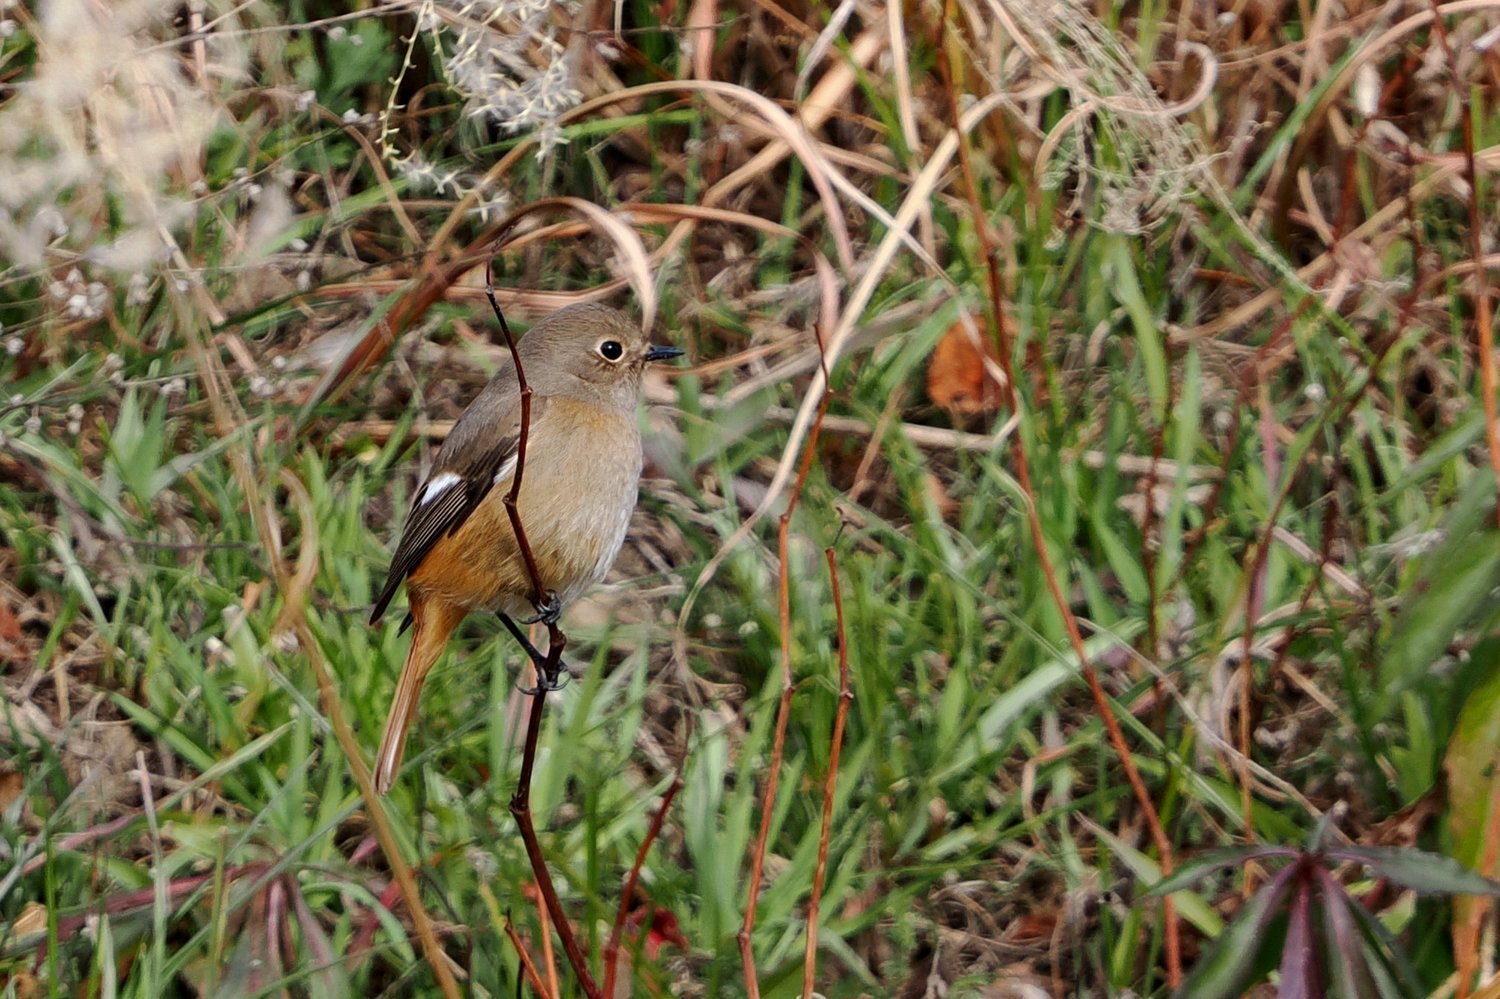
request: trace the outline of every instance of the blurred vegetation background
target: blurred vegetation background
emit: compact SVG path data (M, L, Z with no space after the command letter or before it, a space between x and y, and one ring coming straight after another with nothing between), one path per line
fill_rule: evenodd
M0 973L4 996L524 995L523 951L549 994L584 995L549 933L509 811L525 708L519 656L496 622L476 615L429 684L404 774L388 801L363 798L347 752L372 752L408 638L364 620L419 474L505 349L482 295L486 260L515 327L586 296L632 309L692 364L649 376L647 477L629 542L609 581L565 617L573 682L548 701L532 801L551 873L595 971L615 996L801 996L806 975L822 996L1500 996L1489 893L1500 847L1499 425L1488 273L1496 266L1500 15L1488 0L1191 2L674 0L321 3L4 0L0 22ZM854 698L834 761L841 645Z

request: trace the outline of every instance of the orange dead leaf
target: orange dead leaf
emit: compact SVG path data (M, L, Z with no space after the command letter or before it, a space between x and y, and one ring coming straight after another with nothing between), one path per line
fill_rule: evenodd
M10 606L7 600L0 598L0 641L15 643L21 640L23 633L20 621Z
M992 413L999 408L1001 400L1001 386L986 367L985 360L997 361L994 345L982 337L983 351L960 323L955 323L944 335L937 345L930 359L927 374L928 395L934 403L960 415L976 415Z
M24 789L24 779L19 772L12 771L0 774L0 811L7 809L20 797Z

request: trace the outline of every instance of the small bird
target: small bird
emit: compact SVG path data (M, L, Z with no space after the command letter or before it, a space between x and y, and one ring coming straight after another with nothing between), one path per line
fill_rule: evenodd
M413 634L376 759L375 784L381 794L392 787L425 677L444 649L450 635L471 610L497 611L520 638L510 619L536 611L539 620L555 621L558 611L604 577L620 551L638 492L643 457L637 415L645 364L682 355L679 348L651 344L643 332L618 311L596 304L578 304L560 310L537 323L516 345L523 371L533 394L517 511L546 592L536 595L504 505L516 469L521 422L521 395L513 359L507 354L495 375L459 418L437 455L430 474L417 490L387 578L372 611L371 624L377 623L404 580Z

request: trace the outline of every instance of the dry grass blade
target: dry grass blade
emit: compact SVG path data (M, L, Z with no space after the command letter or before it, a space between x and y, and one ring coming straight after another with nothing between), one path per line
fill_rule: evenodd
M747 88L717 81L666 81L627 88L586 101L560 117L559 123L586 119L606 107L660 94L694 91L740 101L761 117L769 130L779 138L750 161L755 170L742 169L716 183L704 196L703 204L711 208L726 201L748 181L759 178L790 152L799 155L823 204L828 225L838 251L841 266L847 272L853 269L854 254L842 208L834 192L835 180L843 177L807 131L818 126L840 104L836 93L824 90L826 76L807 98L811 113L795 120L773 102ZM456 206L432 239L426 265L434 268L443 248L477 202L477 194L470 194ZM476 189L488 189L535 149L536 137L526 137L488 170ZM664 248L679 245L692 225L687 221L664 242ZM856 81L852 71L845 70L849 78L840 84L846 91Z
M798 155L825 208L825 218L839 257L840 264L847 274L854 269L854 253L841 206L834 192L833 178L839 172L808 134L806 125L788 115L772 101L746 88L718 81L699 80L648 84L633 88L635 95L642 96L686 90L717 95L746 104L761 117L780 138L743 167L718 182L704 194L703 204L711 208L725 201L748 181L760 177L786 154L778 146Z
M838 279L829 261L808 237L776 222L738 211L702 206L640 203L623 206L619 211L632 219L647 220L691 220L697 222L709 221L744 227L771 235L794 240L811 256L818 282L820 310L818 323L829 329L836 323L838 314Z
M947 133L908 191L894 220L895 226L886 233L867 262L863 277L846 302L837 324L824 341L820 365L803 396L782 455L759 503L700 571L685 600L681 616L685 619L697 598L732 550L747 538L772 507L779 502L788 483L805 438L818 415L826 406L827 379L847 348L859 321L901 245L934 193L957 152L960 134L966 134L1002 105L1005 95L991 95L970 108L961 119L960 129Z
M358 376L382 360L405 330L422 317L475 262L471 259L462 259L458 262L441 267L424 268L413 286L394 303L386 314L378 318L369 330L309 393L302 407L299 423L303 431L309 426L311 414L317 407L340 398Z
M634 288L642 309L642 327L648 331L653 327L657 310L657 299L647 253L637 232L608 211L591 202L576 197L556 197L542 199L526 206L513 214L499 226L498 242L502 247L508 240L509 235L520 222L530 215L559 209L571 211L580 215L601 234L610 239L618 250L625 267L625 276Z

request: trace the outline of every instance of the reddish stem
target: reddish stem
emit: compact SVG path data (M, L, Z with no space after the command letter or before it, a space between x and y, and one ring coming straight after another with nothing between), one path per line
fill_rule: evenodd
M752 946L752 934L763 874L764 860L778 787L793 688L791 673L791 635L789 569L789 524L805 485L831 397L831 380L825 365L823 372L825 389L805 447L797 477L788 495L787 507L778 524L778 595L781 644L782 689L778 707L772 753L754 854L745 913L738 939L748 999L759 999L760 993ZM822 364L822 341L815 326Z
M640 872L650 848L658 836L671 803L682 787L681 770L676 773L655 814L624 883L617 915L605 948L605 971L603 992L605 996L613 996L621 935L629 914Z
M564 912L535 830L530 807L530 793L546 691L561 671L561 657L566 644L566 637L555 621L547 623L549 638L546 658L540 668L526 729L520 776L509 806L519 828L535 879L569 961L588 999L602 999L602 995L588 968L587 960ZM497 317L515 366L521 401L521 420L518 439L517 463L510 490L504 504L533 588L534 603L541 604L547 591L543 583L516 504L522 482L530 423L531 388L526 381L516 343L494 295L491 266L486 264L486 295Z
M813 994L820 906L826 873L828 851L842 744L849 707L854 697L852 689L842 595L834 548L830 545L824 552L829 570L835 614L838 649L840 688L824 791L822 817L814 882L808 910L808 924L802 996L806 999Z
M1163 876L1169 875L1174 868L1172 847L1151 796L1138 770L1112 706L1086 650L1079 626L1063 591L1045 544L1022 433L1016 432L1009 437L1017 480L1024 496L1031 537L1050 594L1067 630L1068 636L1112 746L1138 802L1159 855ZM1002 318L1003 293L993 240L979 193L966 141L958 142L960 169L986 266L990 302L989 317L1006 383L1003 388L1013 413L1021 410L1012 356L1013 346ZM1169 984L1176 989L1182 978L1179 933L1174 903L1169 896L1163 899L1166 956ZM960 115L951 47L944 40L938 62L955 127L959 129ZM944 36L955 13L950 0L941 24Z
M537 994L548 999L556 999L556 994L547 988L513 923L507 919L505 930L515 949L523 966L523 972Z

